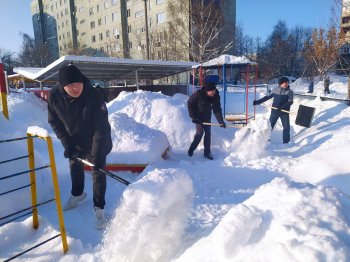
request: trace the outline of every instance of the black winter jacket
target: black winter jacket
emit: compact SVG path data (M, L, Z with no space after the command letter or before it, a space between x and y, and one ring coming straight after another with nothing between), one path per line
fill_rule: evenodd
M289 86L287 88L283 88L279 86L273 89L272 88L271 94L262 98L256 101L260 104L272 98L273 97L272 107L273 107L289 111L292 104L293 104L293 100L294 94L292 90L291 90Z
M224 124L223 123L222 111L220 101L220 95L216 89L215 96L211 97L207 95L206 91L201 89L197 91L189 98L188 103L188 109L189 115L192 119L196 119L202 122L210 122L211 118L212 110L217 120L220 124Z
M108 119L108 113L102 92L92 87L89 82L85 77L84 84L84 88L82 94L77 98L70 97L61 86L54 87L49 91L48 100L48 121L65 149L72 148L82 151L91 155L92 164L99 165L104 161L106 156L112 150L111 129Z

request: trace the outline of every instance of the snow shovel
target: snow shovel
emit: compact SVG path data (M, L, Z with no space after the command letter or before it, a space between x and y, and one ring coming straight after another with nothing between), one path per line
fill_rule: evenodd
M122 183L127 186L131 183L126 180L108 171L101 168L98 170L103 173L120 182L121 183ZM95 165L86 160L80 158L76 158L76 160L80 161L82 163L87 165L91 167L95 167L93 166Z
M302 105L299 105L299 106L295 122L295 124L301 126L309 128L311 125L312 120L315 112L315 108ZM280 111L290 114L291 114L291 112L286 110L281 109L283 110ZM276 107L271 107L270 108L278 110L277 109Z
M203 121L203 125L217 126L221 126L221 124L214 123L204 122ZM231 125L226 125L226 127L235 128L241 128L241 126Z

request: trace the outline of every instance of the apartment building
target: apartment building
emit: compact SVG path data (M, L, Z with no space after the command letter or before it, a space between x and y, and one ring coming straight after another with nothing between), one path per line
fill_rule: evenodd
M168 5L172 0L32 0L31 7L35 39L39 43L48 45L50 54L54 60L63 55L85 49L88 55L101 55L123 57L129 57L137 59L169 59L165 41L177 42L177 39L172 39L167 30L168 23L171 18L168 14ZM236 9L236 0L216 0L217 4L223 11L225 24L221 34L222 41L232 41L234 36ZM185 59L189 59L189 55L184 55ZM190 33L187 29L184 35Z

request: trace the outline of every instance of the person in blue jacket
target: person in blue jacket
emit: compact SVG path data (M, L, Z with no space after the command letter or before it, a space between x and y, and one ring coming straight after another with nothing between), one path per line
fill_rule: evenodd
M273 98L272 107L270 118L271 128L273 129L278 119L280 118L282 123L283 129L283 143L290 143L290 126L289 113L283 111L289 111L291 106L293 103L293 99L294 95L293 91L289 88L289 79L286 77L281 77L279 80L279 86L273 89L270 94L258 100L253 100L253 106L258 105L272 98Z

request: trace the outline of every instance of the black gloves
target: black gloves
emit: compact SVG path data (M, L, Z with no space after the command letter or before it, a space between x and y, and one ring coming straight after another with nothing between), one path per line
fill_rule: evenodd
M260 103L256 100L254 100L253 103L254 106L259 104Z
M224 122L223 122L219 125L221 126L219 127L226 128L226 123Z
M74 146L70 146L66 148L65 147L64 153L64 157L67 158L71 159L80 158L84 159L87 158L87 153L81 150L76 149L76 147Z
M74 159L78 157L80 157L80 152L79 152L74 148L76 147L70 146L66 148L65 148L64 152L64 156L65 158Z
M202 124L203 122L197 118L192 118L192 122L196 124Z

